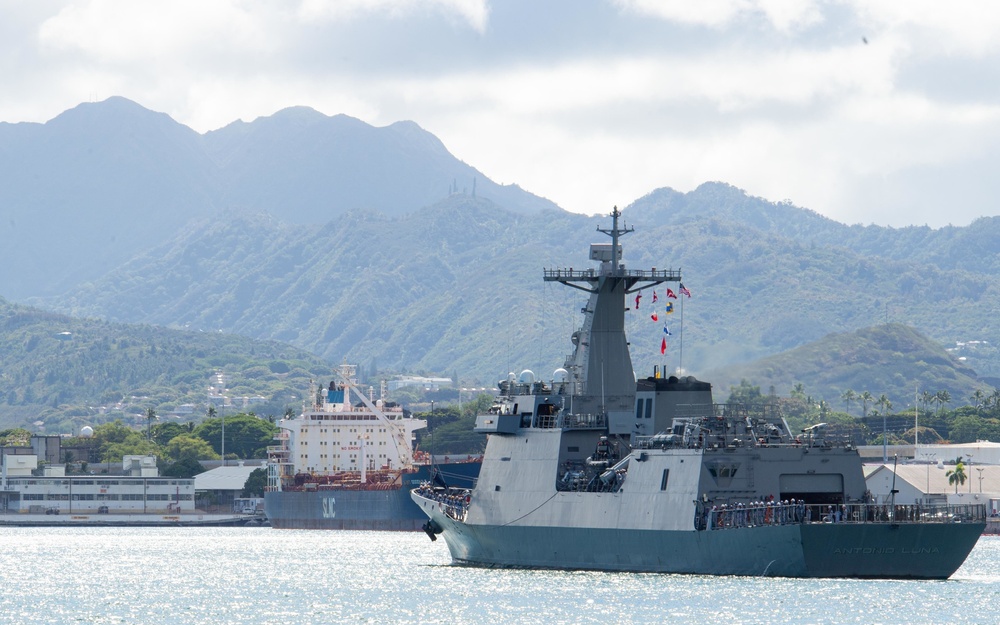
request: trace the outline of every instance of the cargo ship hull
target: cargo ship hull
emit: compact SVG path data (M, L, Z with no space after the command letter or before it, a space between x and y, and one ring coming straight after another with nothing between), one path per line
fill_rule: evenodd
M366 530L419 531L427 519L410 497L410 490L425 482L433 481L437 468L448 484L456 487L471 488L481 466L478 461L443 465L416 467L415 472L404 474L402 487L389 490L350 490L328 489L281 491L269 491L264 494L265 513L272 527L281 529Z

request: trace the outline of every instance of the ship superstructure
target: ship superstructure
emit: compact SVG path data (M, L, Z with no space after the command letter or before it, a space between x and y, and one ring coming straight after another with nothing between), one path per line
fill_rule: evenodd
M429 456L414 449L414 433L427 426L426 420L412 417L400 406L385 399L384 387L378 400L370 387L367 392L356 382L354 365L344 364L338 368L336 379L314 391L312 404L295 417L279 420L278 444L268 448L268 480L265 495L265 511L273 527L319 529L417 529L419 512L406 495L410 487L432 478L435 471L452 478L451 483L469 485L479 467L478 462L453 463L439 469L431 464Z
M757 575L948 578L964 560L985 526L984 506L921 508L874 501L866 491L860 456L850 441L829 437L823 424L794 435L780 416L765 406L716 405L709 384L690 376L653 375L636 381L624 329L628 293L663 282L680 280L680 271L654 269L630 272L621 261L620 237L632 230L619 225L620 212L615 208L611 230L599 230L612 238L611 245L591 245L590 258L601 263L596 270L546 269L543 278L590 292L581 328L572 335L573 351L548 382L539 380L528 370L499 382L500 395L488 414L477 417L477 430L489 433L481 474L474 490L420 488L412 496L430 518L423 528L433 538L443 536L455 561L476 565Z

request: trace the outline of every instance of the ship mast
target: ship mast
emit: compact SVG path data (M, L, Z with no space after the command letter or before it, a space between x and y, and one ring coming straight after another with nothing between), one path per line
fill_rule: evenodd
M606 414L611 433L630 433L635 394L635 377L624 328L624 314L627 309L625 295L669 281L680 282L680 270L626 270L622 259L620 238L635 229L619 223L621 211L614 206L611 229L597 227L598 231L610 237L611 244L591 244L590 260L601 262L598 270L544 269L544 281L555 281L590 294L581 328L573 334L574 352L567 358L565 366L570 376L570 393L573 397L574 411Z
M620 256L621 250L619 242L619 236L630 233L634 231L634 227L628 227L623 224L623 228L618 229L618 222L621 212L615 205L611 214L613 219L613 225L610 230L602 229L599 225L596 230L612 237L611 262L611 267L613 272L622 269L620 265Z

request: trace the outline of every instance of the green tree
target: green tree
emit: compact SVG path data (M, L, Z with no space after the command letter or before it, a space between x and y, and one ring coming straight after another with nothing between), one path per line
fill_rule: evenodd
M266 470L262 468L258 468L253 470L249 475L245 483L241 492L241 497L263 497L265 488L267 481L267 477Z
M101 446L101 462L121 462L124 456L133 455L148 455L157 456L161 455L159 447L156 444L142 436L139 432L134 432L127 439L119 443L108 443Z
M491 394L485 393L481 393L472 400L464 403L462 408L463 416L474 416L487 413L495 398Z
M184 459L171 464L162 471L161 474L168 477L187 478L191 478L205 471L204 467L197 460L191 459Z
M239 458L266 458L266 447L273 444L273 439L278 428L267 420L244 414L238 414L233 416L221 417L214 419L207 419L195 428L194 434L208 442L217 453L221 453L222 447L222 419L225 418L225 448L227 455L234 454Z
M939 404L939 414L946 404L950 403L951 399L950 393L946 390L942 390L937 392L935 396L937 401Z
M98 452L101 462L121 462L123 457L127 455L161 455L159 446L144 437L142 433L126 426L121 421L117 420L112 422L101 424L94 427L93 439L98 448Z
M990 412L996 416L1000 411L1000 389L994 389L992 393L988 396L985 403Z
M727 403L734 404L757 405L764 403L763 397L759 385L752 385L747 379L741 379L740 386L731 387L730 395Z
M929 412L928 407L934 403L935 399L935 395L926 390L921 393L920 398L925 408L925 411Z
M793 387L790 393L790 397L794 399L807 400L804 384L800 382L796 382Z
M850 413L850 406L855 400L857 396L855 392L851 389L847 389L841 393L841 399L844 403L845 407L845 412Z
M159 423L153 426L152 431L152 440L158 445L163 446L167 444L170 440L179 435L184 434L190 434L191 431L186 424L177 423L176 421L168 421L163 423Z
M13 428L0 430L0 446L30 446L31 432L22 428Z
M868 404L875 401L874 397L869 391L865 390L859 396L860 401L862 402L863 408L863 417L868 417Z
M477 455L482 453L485 442L484 434L473 432L475 421L475 415L464 410L460 413L456 404L435 409L433 415L423 412L422 417L428 420L428 429L417 431L417 444L420 449L432 454Z
M888 415L892 408L892 404L888 397L884 394L881 394L877 401L877 403L880 407L883 415Z
M102 445L106 443L119 443L123 442L136 431L124 425L120 420L113 421L98 425L94 427L93 439Z
M974 442L979 439L983 423L981 419L973 415L960 415L953 420L949 428L948 435L950 442L955 443L965 443Z
M977 412L983 407L986 396L985 392L981 389L977 389L970 395L969 399L972 404L977 410Z
M152 407L148 407L146 411L145 416L147 420L147 440L151 440L151 425L153 421L157 419L156 411Z
M965 472L965 467L961 460L960 456L956 461L955 468L946 472L949 484L954 485L956 494L960 485L964 485L967 479Z
M199 437L189 433L183 433L170 440L164 448L164 452L168 458L176 462L188 460L219 459L219 456L207 441Z

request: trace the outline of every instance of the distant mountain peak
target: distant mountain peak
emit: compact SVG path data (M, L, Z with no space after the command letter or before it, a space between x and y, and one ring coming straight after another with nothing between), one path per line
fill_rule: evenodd
M121 96L113 96L99 102L88 102L82 103L62 113L51 120L46 124L54 127L60 127L90 125L97 123L104 124L123 124L132 125L130 121L134 119L147 120L155 120L159 123L168 123L175 126L183 126L167 114L150 110L133 101Z

